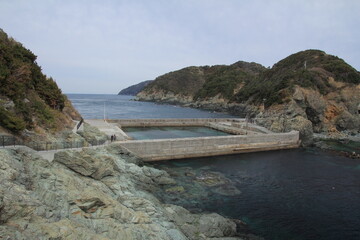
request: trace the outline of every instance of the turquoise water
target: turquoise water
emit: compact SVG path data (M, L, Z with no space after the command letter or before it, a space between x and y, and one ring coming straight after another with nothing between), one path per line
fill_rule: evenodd
M173 192L162 189L155 193L164 202L182 205L194 212L216 212L229 217L241 219L247 223L250 231L267 239L282 240L360 240L360 160L352 159L317 149L295 149L293 150L264 152L205 158L176 160L155 163L151 165L167 170L185 190L184 192ZM85 118L103 118L104 101L106 105L106 111L108 118L188 118L211 117L230 117L228 115L166 105L130 101L129 97L110 95L68 95L73 104Z
M161 139L174 138L195 137L218 136L226 136L230 134L205 127L133 127L123 128L123 129L128 135L134 139L138 140L151 139Z

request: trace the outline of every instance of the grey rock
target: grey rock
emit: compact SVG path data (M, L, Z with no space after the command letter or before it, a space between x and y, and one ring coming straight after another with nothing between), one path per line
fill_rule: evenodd
M140 167L127 161L128 155L124 154L119 154L113 149L101 147L96 149L85 149L81 151L67 151L59 152L52 163L39 157L32 151L21 149L16 150L0 149L0 236L12 239L131 239L169 240L174 239L206 239L212 236L226 237L234 235L233 228L234 223L218 215L210 215L192 214L182 207L162 205L153 195L143 189L156 189L157 185L172 181L166 172L148 167Z
M61 163L78 173L79 173L85 176L90 176L98 180L106 176L110 176L114 175L114 167L116 170L116 166L111 158L107 159L109 161L105 161L96 157L95 150L93 150L90 154L82 152L76 152L64 151L55 153L54 157L54 161Z
M177 229L170 229L165 232L169 235L170 239L175 240L187 240L188 238L181 232Z

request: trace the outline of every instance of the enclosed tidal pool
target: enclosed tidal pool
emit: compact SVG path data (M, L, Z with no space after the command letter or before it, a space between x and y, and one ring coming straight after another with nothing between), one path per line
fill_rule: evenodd
M153 162L151 166L168 171L178 184L171 187L163 188L154 194L164 202L183 206L193 212L216 212L230 218L240 219L246 223L251 232L269 239L287 240L292 239L300 240L317 239L344 239L351 240L360 239L360 161L330 154L322 151L311 149L298 149L278 151L243 154L228 156Z
M196 137L219 136L226 136L230 134L205 127L128 127L123 129L127 134L129 136L136 140L155 139L179 138L192 137Z
M148 165L167 170L178 183L174 186L161 189L154 193L158 198L165 202L181 205L195 212L215 212L231 218L241 219L247 224L250 231L271 240L360 240L360 161L317 149L296 149L292 150L253 153L207 158L189 159L154 162ZM105 104L107 117L111 119L130 118L171 118L232 117L227 115L191 109L151 103L130 101L131 97L125 96L109 95L73 94L68 96L85 119L102 118ZM350 151L360 151L359 145L350 146L346 143L346 149L342 146L339 150L345 150L351 146Z

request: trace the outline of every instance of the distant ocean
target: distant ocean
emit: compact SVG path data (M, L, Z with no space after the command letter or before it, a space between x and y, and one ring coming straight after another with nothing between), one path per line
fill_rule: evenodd
M289 150L242 154L238 155L176 160L155 162L152 166L174 172L173 176L179 185L184 187L184 193L169 193L164 189L155 193L162 202L181 205L195 212L216 212L228 217L240 219L247 223L253 233L272 240L360 240L360 160L351 159L316 149L293 149ZM156 103L131 101L131 96L106 95L68 94L69 98L84 118L103 118L105 105L105 117L111 119L128 118L184 118L233 117L229 115ZM221 186L205 187L194 180L198 177L208 176L212 174L226 178L227 183ZM232 192L231 186L239 189L231 194L223 194Z
M68 97L72 102L75 107L85 119L104 119L104 109L106 119L122 119L145 118L221 118L236 117L227 114L211 112L207 111L190 108L186 108L167 104L157 104L149 102L145 102L133 101L133 96L102 94L67 94Z

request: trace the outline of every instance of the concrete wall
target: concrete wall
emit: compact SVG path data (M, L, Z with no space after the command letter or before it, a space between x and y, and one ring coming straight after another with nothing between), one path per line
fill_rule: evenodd
M220 131L235 135L250 135L263 134L262 132L254 131L254 127L253 130L249 129L249 127L246 128L245 124L241 125L237 124L238 125L237 127L233 127L233 125L230 126L224 125L220 123L213 123L211 122L206 125L206 127L207 127Z
M278 133L254 135L245 135L208 137L190 138L167 139L151 140L138 140L123 142L120 145L131 152L147 161L163 160L185 158L207 156L212 156L230 154L234 154L244 152L262 151L282 149L295 148L299 146L299 132L295 131L288 133Z
M245 120L246 119L236 118L195 118L193 119L124 119L112 120L108 120L108 122L117 124L121 127L137 127L141 126L145 127L158 126L172 126L176 127L181 126L204 126L208 123L213 122L244 122Z

